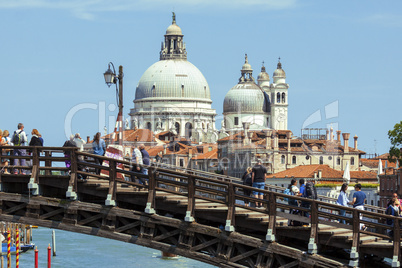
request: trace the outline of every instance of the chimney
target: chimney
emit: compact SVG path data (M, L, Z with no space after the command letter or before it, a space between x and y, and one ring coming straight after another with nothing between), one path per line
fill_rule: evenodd
M322 176L322 170L318 170L318 178L320 178L321 180Z
M333 132L333 128L331 126L330 131L330 140L333 141L334 136Z
M349 151L349 144L348 144L350 136L350 133L344 133L342 134L344 141L344 153L348 153Z
M287 151L290 152L291 150L290 145L291 147L291 134L292 134L290 131L286 133L287 141Z
M91 142L90 141L90 136L87 136L87 143Z
M330 140L329 134L329 130L327 128L326 133L326 140Z
M317 171L314 171L314 179L318 178L317 177Z
M272 149L272 143L271 138L272 132L271 130L267 130L266 141L266 149L268 150Z
M358 137L356 134L354 137L354 149L357 150L358 148L357 139L358 141Z
M341 131L339 130L335 132L337 133L337 139L338 143L341 143Z
M166 155L167 151L166 147L167 149L167 147L165 144L163 147L163 154Z

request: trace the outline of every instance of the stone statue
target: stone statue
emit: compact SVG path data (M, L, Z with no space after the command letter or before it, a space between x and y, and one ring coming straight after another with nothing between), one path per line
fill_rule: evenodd
M125 123L125 129L128 130L129 128L129 120L130 119L126 118Z
M135 130L138 129L138 120L139 119L135 118L134 117L133 126Z
M106 137L107 133L107 128L108 127L104 126L104 134Z

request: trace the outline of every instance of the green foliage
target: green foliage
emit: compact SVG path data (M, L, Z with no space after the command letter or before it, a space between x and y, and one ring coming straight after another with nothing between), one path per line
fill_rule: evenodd
M399 123L395 124L394 129L388 131L388 137L390 140L392 146L391 147L389 151L389 156L388 160L391 162L395 162L397 158L401 163L401 158L402 136L402 121Z

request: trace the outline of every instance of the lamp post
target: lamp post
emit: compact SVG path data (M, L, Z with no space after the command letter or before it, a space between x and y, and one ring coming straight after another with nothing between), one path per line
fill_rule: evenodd
M112 62L109 62L108 67L104 74L105 81L109 88L112 84L116 84L116 96L118 96L118 102L119 112L117 121L119 126L119 135L118 137L119 145L123 145L123 137L122 133L123 129L123 75L123 67L121 64L119 67L119 73L117 76L116 73L115 68ZM113 72L111 68L111 66L113 68ZM117 126L114 130L116 131ZM118 85L117 83L116 79L117 81L118 79Z

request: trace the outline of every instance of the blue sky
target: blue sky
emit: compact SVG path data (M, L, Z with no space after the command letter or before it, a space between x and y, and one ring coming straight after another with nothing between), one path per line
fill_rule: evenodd
M302 126L322 128L332 125L344 132L359 136L359 148L369 153L386 153L389 148L387 133L402 117L400 85L402 74L402 26L402 1L375 1L249 0L211 1L207 0L145 1L126 0L114 1L94 0L60 1L34 0L0 0L1 48L0 52L1 96L2 117L0 129L15 130L17 123L24 122L28 134L35 127L42 133L46 145L61 146L66 138L65 132L80 132L83 137L92 136L106 124L109 128L114 125L116 97L113 89L105 85L103 75L109 61L124 67L124 112L126 116L133 105L136 85L147 68L159 59L160 46L166 29L171 24L171 11L175 11L177 23L182 29L188 52L188 60L200 69L209 83L214 108L218 113L216 128L220 127L224 95L237 83L246 52L257 78L263 60L271 78L279 56L289 84L289 129L299 137Z

